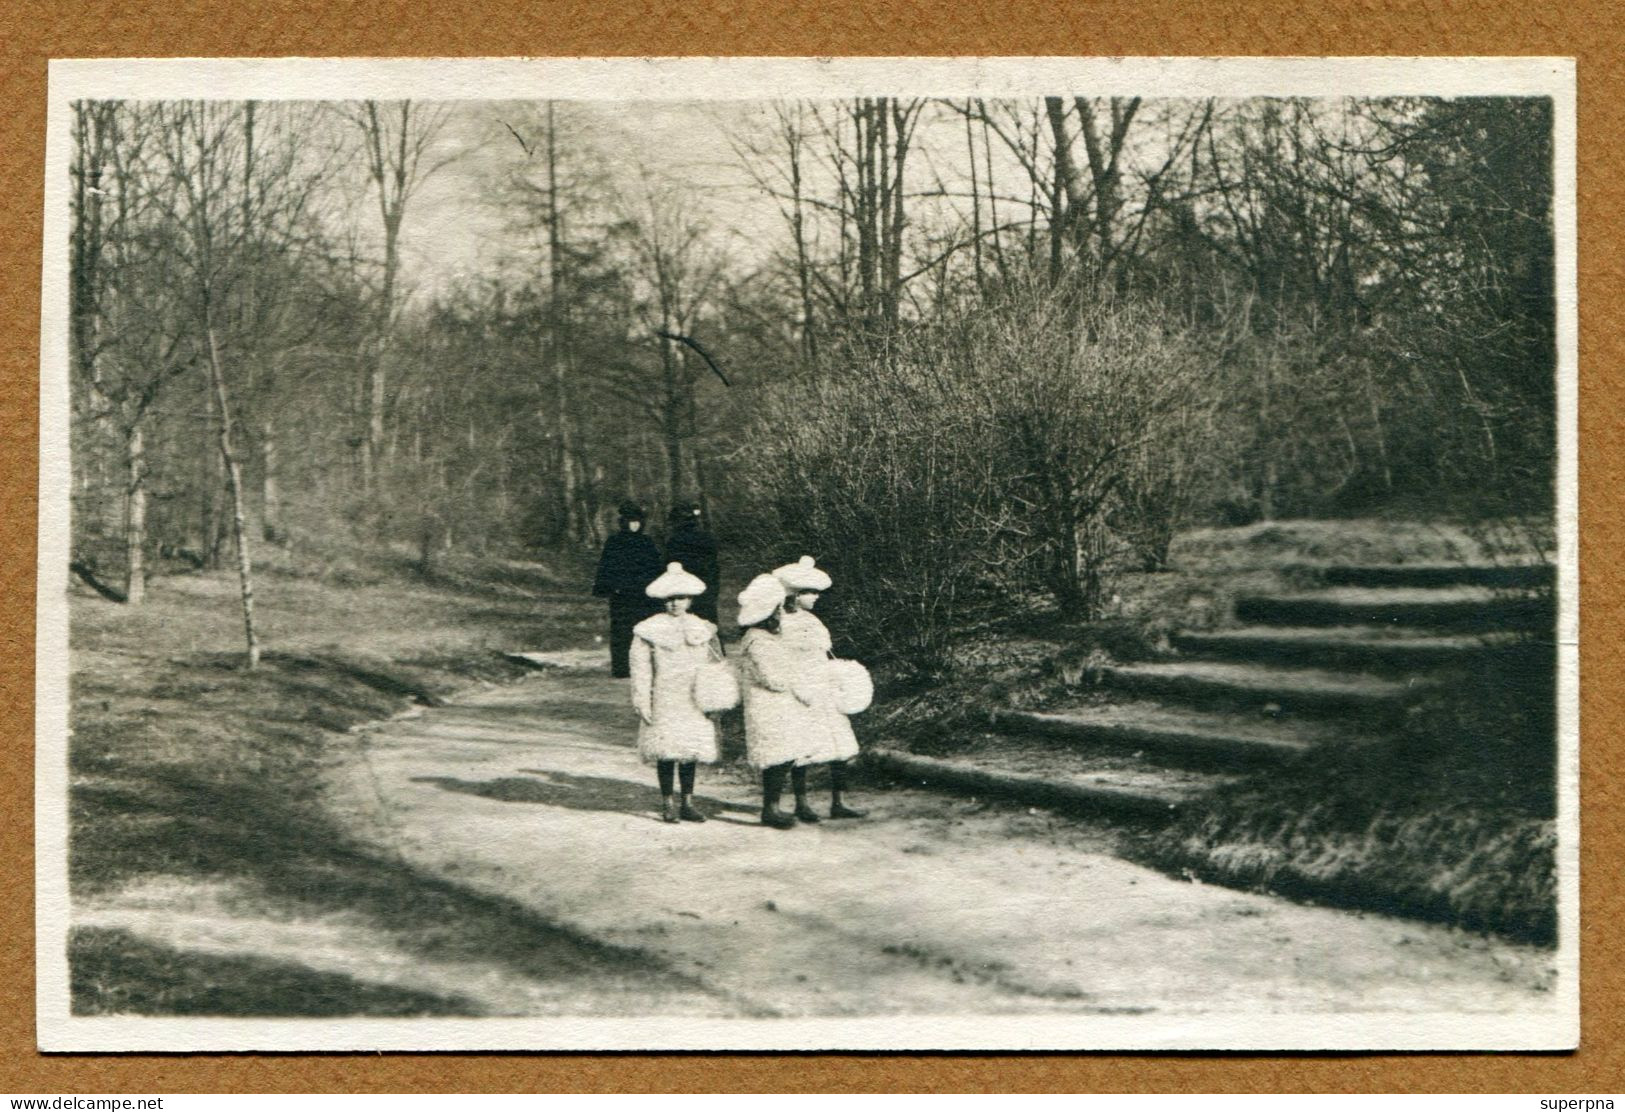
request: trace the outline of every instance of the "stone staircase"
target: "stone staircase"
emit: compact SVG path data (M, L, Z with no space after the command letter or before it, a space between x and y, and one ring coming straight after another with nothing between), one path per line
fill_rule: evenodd
M1328 566L1292 568L1289 581L1313 588L1236 598L1237 628L1175 634L1167 660L1098 666L1058 705L1039 710L991 708L985 730L952 739L941 758L881 748L870 754L872 765L904 782L1072 811L1159 821L1242 775L1333 746L1360 746L1393 735L1409 709L1499 653L1551 654L1553 570L1548 564Z

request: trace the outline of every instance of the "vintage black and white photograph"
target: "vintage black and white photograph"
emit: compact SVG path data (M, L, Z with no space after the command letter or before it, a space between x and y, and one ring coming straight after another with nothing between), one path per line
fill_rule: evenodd
M45 230L39 621L39 1040L45 1050L710 1049L1564 1049L1577 1043L1574 67L1564 59L697 59L53 62Z

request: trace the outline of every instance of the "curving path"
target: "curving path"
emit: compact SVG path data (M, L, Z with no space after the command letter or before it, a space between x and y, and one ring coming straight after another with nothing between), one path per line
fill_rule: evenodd
M1172 879L1114 857L1112 830L916 790L868 795L869 819L775 832L756 823L754 786L744 771L701 769L700 794L715 818L703 825L661 823L652 773L635 758L624 687L601 670L576 667L551 671L377 727L333 781L334 803L366 839L388 846L415 870L520 903L536 915L582 936L636 951L702 987L695 1013L753 1016L1042 1013L1421 1012L1493 1013L1544 1008L1552 1003L1552 955L1438 926L1322 908Z

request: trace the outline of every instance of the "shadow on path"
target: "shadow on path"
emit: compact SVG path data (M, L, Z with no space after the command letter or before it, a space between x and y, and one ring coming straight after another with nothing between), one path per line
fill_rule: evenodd
M485 1014L481 1006L471 999L361 981L353 977L254 955L217 955L181 950L144 939L125 930L76 927L69 938L73 1014L218 1015L245 1016L464 1016Z
M320 812L294 805L271 784L246 777L225 785L178 769L152 770L140 782L75 786L73 805L98 819L79 828L120 833L119 851L147 868L125 868L124 877L148 874L240 878L266 902L245 908L258 915L267 907L314 913L341 911L357 915L385 930L396 944L431 961L495 963L542 984L577 986L606 1000L626 992L640 1007L660 1010L662 998L683 1002L711 994L694 979L641 950L604 943L549 920L510 898L474 891L422 871L397 857L399 851L357 845ZM158 999L134 976L129 1000L94 987L96 970L130 961L128 940L103 933L80 940L74 1011L85 1015L118 1008L162 1014L261 1014L264 1007L286 1008L282 1014L302 1015L318 1005L280 993L273 1006L244 995L209 991L209 971L220 965L211 955L184 955L195 970L169 969L172 990ZM312 970L323 1014L462 1014L467 1001L351 985ZM160 961L161 955L142 955L141 961Z
M504 728L556 723L603 725L611 735L601 740L605 744L612 744L624 736L627 744L633 744L636 734L636 716L631 707L618 702L583 700L576 701L556 700L537 700L515 705L485 704L450 708L443 716L446 721L469 721L500 722Z
M505 802L537 804L585 811L616 812L650 818L658 810L660 799L652 773L648 785L617 778L578 775L553 771L522 769L526 776L511 776L482 781L473 781L441 776L414 777L412 782L433 784L443 789ZM753 813L756 808L696 793L694 801L706 813L728 812Z

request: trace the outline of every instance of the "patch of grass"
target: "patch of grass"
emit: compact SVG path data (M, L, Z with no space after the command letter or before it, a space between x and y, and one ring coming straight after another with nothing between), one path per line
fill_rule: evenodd
M1395 738L1369 747L1311 753L1298 761L1219 791L1169 827L1139 843L1139 859L1174 873L1188 872L1208 880L1449 922L1543 944L1556 939L1556 772L1555 669L1549 650L1520 646L1457 678L1446 693L1422 704Z
M1351 829L1338 818L1338 800L1283 807L1288 791L1325 791L1325 783L1298 781L1273 790L1261 782L1221 795L1196 815L1145 841L1130 855L1173 874L1330 904L1445 922L1548 946L1556 942L1555 833L1554 824L1505 807L1450 805L1414 808L1398 805L1381 808L1366 825Z

